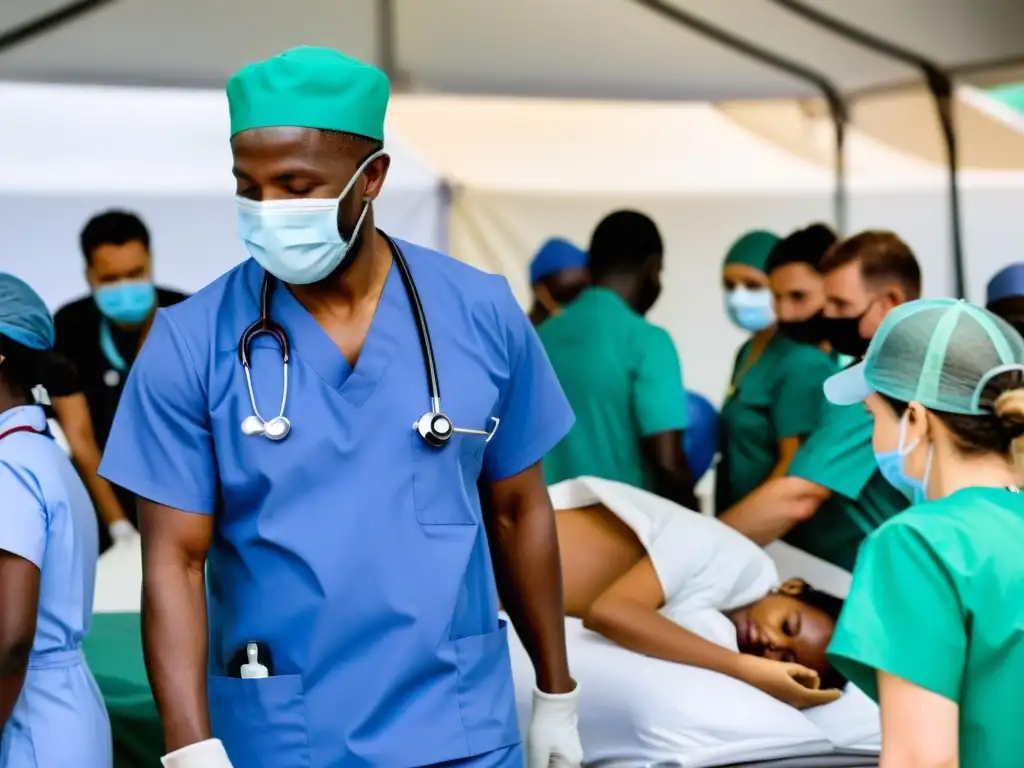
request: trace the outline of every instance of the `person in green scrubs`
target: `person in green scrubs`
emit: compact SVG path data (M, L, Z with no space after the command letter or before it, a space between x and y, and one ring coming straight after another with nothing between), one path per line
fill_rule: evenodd
M692 474L683 448L683 432L687 425L687 402L679 357L669 333L644 318L660 294L664 244L655 222L640 212L624 210L611 213L598 224L591 239L588 255L592 284L558 315L540 324L537 331L577 419L566 437L544 457L543 465L548 485L582 476L593 476L613 480L648 490L692 509L698 509Z
M729 314L740 327L755 316L745 295L763 291L772 303L761 317L774 320L770 326L757 328L753 322L748 323L755 335L740 348L722 409L719 440L720 460L716 470L715 512L721 515L770 478L782 476L803 440L815 428L823 398L821 387L825 379L836 369L832 360L820 347L824 340L824 290L817 264L836 238L833 232L822 224L796 231L783 240L764 232L749 232L730 249L723 268ZM763 275L765 287L751 290L750 286Z
M816 426L796 451L784 476L771 479L726 512L721 519L763 546L781 537L794 546L849 571L853 569L859 547L866 536L907 505L906 499L892 488L879 473L871 448L871 419L863 409L838 408L826 401L821 406ZM893 308L920 296L920 269L912 250L892 232L867 231L834 244L818 265L824 276L826 339L834 352L860 358L882 320Z
M828 655L833 664L882 707L882 766L958 766L962 768L1000 768L1024 763L1024 730L1021 726L1020 686L1024 676L1024 499L1017 481L1010 443L1024 432L1024 337L995 314L962 300L934 299L910 302L890 312L874 336L863 361L828 380L824 391L836 407L871 412L875 458L881 474L913 504L878 529L865 541Z

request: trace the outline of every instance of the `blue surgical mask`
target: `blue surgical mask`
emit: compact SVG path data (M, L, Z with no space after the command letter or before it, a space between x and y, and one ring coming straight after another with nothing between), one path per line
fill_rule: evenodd
M126 281L99 287L93 292L94 300L101 313L112 322L121 325L132 326L141 324L149 315L156 304L156 289L151 281Z
M933 453L933 446L929 446L923 477L919 479L908 476L905 469L906 458L918 446L918 440L906 447L905 444L909 412L905 412L901 419L898 444L896 450L880 453L876 452L875 456L880 472L887 482L907 497L914 504L919 504L927 501L927 488L929 480Z
M337 199L297 198L262 202L236 197L239 236L251 257L268 272L284 282L297 285L314 283L325 278L343 264L362 225L370 205L370 200L366 198L351 238L342 237L338 224L339 202L346 197L369 164L384 152L379 151L370 155L359 167Z
M771 292L766 288L751 289L743 287L738 287L726 292L726 308L731 321L740 328L751 333L755 333L771 326L775 321Z

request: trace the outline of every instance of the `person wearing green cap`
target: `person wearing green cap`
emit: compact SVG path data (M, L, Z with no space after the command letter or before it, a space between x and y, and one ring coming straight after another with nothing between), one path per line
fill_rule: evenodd
M1011 450L1013 440L1024 433L1024 340L1009 324L988 311L962 300L934 299L906 303L889 313L872 339L863 361L828 380L824 392L835 407L871 412L875 458L881 475L912 502L912 506L880 527L865 541L828 655L835 666L882 707L882 765L981 768L1019 765L1024 748L1024 731L1021 727L1020 683L1024 676L1024 591L1020 556L1024 548L1024 505Z
M871 421L863 410L838 408L824 401L815 427L801 444L789 464L785 476L773 478L728 511L721 519L764 546L783 536L789 544L847 570L852 570L863 538L906 506L906 500L879 475L871 450ZM920 269L912 250L892 232L867 231L836 243L817 265L824 276L826 339L834 352L859 357L884 316L896 306L920 296Z
M803 440L815 428L823 398L820 386L836 367L828 354L820 348L824 338L822 279L816 266L836 238L831 229L819 224L798 230L781 240L767 232L749 232L730 249L723 271L729 315L739 326L754 333L739 351L722 408L715 496L716 513L720 516L772 477L782 476ZM738 296L766 295L766 311L759 315L753 311L754 303Z
M100 469L102 476L139 496L144 580L142 620L147 665L166 740L165 768L326 768L437 765L465 768L523 768L545 768L553 759L580 766L576 687L567 665L557 538L540 459L568 432L574 417L534 331L504 278L483 273L439 253L389 237L374 227L373 207L390 167L383 143L389 81L382 71L332 50L303 47L243 68L227 84L239 236L251 258L174 308L159 309L123 392ZM525 749L517 721L505 619L498 612L498 594L537 671Z

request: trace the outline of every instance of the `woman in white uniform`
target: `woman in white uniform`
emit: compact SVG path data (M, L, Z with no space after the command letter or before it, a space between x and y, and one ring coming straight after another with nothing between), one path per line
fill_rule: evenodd
M69 458L51 437L42 407L35 405L32 390L72 374L65 363L52 352L54 337L52 318L41 299L29 286L11 275L0 273L0 768L110 768L112 761L110 725L101 695L82 654L81 644L90 624L98 547L96 518L90 499Z
M781 584L774 563L762 549L730 527L647 492L620 483L588 477L562 482L549 488L556 515L566 615L582 618L585 626L628 649L657 658L700 667L738 678L793 706L805 708L834 701L845 682L826 659L825 653L843 602L794 579Z

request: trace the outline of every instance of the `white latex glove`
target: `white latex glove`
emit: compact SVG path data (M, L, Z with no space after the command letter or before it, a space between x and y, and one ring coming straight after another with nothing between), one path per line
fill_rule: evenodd
M161 761L164 768L233 768L221 741L217 739L210 739L189 745L162 757Z
M122 519L111 524L108 528L109 535L115 544L125 542L129 542L139 536L138 532L127 519Z
M583 751L579 737L577 712L578 708L579 688L578 683L572 692L565 694L548 694L534 688L532 717L527 739L527 768L580 768L583 760Z

